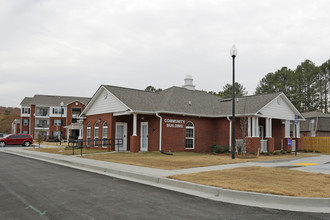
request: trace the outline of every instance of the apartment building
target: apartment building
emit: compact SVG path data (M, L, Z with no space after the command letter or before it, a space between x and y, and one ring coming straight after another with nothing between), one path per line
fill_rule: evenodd
M64 138L68 136L73 138L77 138L80 134L81 130L79 126L79 116L91 98L86 97L61 96L45 95L35 95L32 97L25 97L20 104L21 108L20 129L21 133L31 134L35 138L39 133L48 138L57 138L61 133Z

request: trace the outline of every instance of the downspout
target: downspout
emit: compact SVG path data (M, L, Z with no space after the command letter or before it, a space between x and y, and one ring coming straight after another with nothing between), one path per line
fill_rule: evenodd
M229 133L229 149L231 149L231 138L232 134L231 131L232 133L231 125L232 127L232 122L230 118L228 117L230 116L227 116L227 120L231 121L230 122Z
M159 112L156 112L156 116L160 119L160 123L159 134L159 151L162 151L162 117L157 113Z

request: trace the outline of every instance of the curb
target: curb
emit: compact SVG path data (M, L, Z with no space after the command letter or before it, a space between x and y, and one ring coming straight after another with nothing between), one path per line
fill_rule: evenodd
M201 197L207 198L213 200L236 204L258 207L286 210L290 211L324 213L330 213L330 198L320 198L298 197L284 196L251 192L232 190L198 184L162 177L151 176L140 173L135 173L127 171L101 167L74 161L59 159L46 156L39 154L40 155L31 154L28 152L18 152L5 150L4 152L12 154L31 158L48 162L54 162L60 165L62 165L80 169L87 169L91 171L133 181L145 184L172 190Z

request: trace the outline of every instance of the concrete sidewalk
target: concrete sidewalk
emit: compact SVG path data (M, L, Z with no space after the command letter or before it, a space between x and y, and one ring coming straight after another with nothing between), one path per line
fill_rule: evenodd
M76 156L68 156L56 154L52 154L25 150L21 147L7 147L0 148L0 152L4 152L40 160L79 169L128 180L184 193L214 200L244 205L277 209L296 211L311 212L330 213L330 198L306 198L283 196L223 189L219 188L181 181L167 178L166 176L216 170L236 168L237 167L259 166L268 167L282 167L311 172L320 172L330 174L330 155L321 155L317 157L300 158L296 158L284 160L255 162L232 164L204 167L176 170L165 170L129 165L81 158Z

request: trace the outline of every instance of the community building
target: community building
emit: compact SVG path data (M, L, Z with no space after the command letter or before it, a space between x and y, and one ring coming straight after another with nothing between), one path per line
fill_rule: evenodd
M81 125L78 121L81 113L91 98L85 97L63 96L41 95L34 95L34 97L25 97L21 103L21 115L19 128L16 128L15 133L18 131L25 134L31 134L35 138L39 133L48 139L57 139L61 133L63 138L70 138L77 139L80 131Z
M119 139L124 140L117 150L136 152L157 151L169 151L176 152L180 151L209 152L211 145L217 144L231 146L231 122L232 100L220 98L204 91L195 90L191 77L186 77L184 87L174 86L159 92L149 92L141 90L107 85L101 85L81 113L83 120L82 136L84 140ZM243 141L246 152L272 151L279 150L293 150L295 142L299 147L300 129L300 122L305 119L289 100L284 93L273 93L275 94L255 95L242 97L235 99L236 105L235 135L237 143ZM290 136L290 128L293 124L294 129L293 136Z

